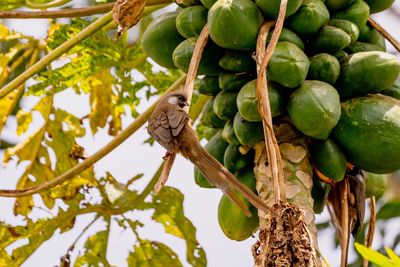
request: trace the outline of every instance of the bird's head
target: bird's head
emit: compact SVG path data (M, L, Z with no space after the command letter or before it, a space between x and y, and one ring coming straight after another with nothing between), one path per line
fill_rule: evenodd
M179 93L173 93L166 96L166 101L170 104L174 106L179 106L180 108L184 108L185 106L189 106L189 105L185 96Z

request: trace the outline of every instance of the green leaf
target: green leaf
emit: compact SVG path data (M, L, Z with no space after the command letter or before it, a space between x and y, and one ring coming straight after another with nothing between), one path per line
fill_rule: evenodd
M98 232L94 235L88 238L85 243L85 254L78 257L75 263L74 267L85 266L91 267L106 266L110 266L106 257L107 249L109 234L109 229L102 231Z
M356 249L364 259L366 259L380 267L395 267L398 266L394 264L391 260L380 253L372 249L358 243L355 243L354 245Z
M154 220L164 225L166 232L181 238L186 241L187 250L186 254L187 260L192 266L206 266L206 261L205 252L196 239L196 230L192 223L185 217L183 209L183 201L184 197L180 191L171 187L164 187L162 191L157 195L153 196L153 200L149 207L153 207L155 211L152 217Z
M182 265L176 253L172 250L166 245L160 242L147 240L139 239L139 244L134 246L134 251L130 253L127 259L128 266L133 267L164 267L166 266L181 267Z
M0 10L8 10L17 8L22 6L25 2L25 0L4 0L0 1Z
M400 200L392 200L392 201L385 203L384 206L381 207L377 214L377 219L386 219L398 217L400 216L400 210L399 208L400 204Z

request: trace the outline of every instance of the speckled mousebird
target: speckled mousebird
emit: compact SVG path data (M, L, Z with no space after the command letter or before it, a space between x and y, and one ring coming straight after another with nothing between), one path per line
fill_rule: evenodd
M184 109L188 104L183 94L175 92L167 94L161 98L159 103L156 107L148 121L148 133L170 153L179 152L186 158L196 165L209 182L223 191L247 216L251 216L248 205L242 201L234 191L235 190L241 194L252 204L257 208L266 212L272 210L258 196L243 184L218 161L203 148L198 140L195 132L192 127L188 113Z

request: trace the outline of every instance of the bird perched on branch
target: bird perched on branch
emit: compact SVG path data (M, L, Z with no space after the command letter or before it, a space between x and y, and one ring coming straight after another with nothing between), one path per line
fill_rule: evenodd
M267 212L271 210L256 194L243 184L218 161L201 146L194 131L188 114L184 108L189 105L186 100L186 98L182 93L170 93L162 97L148 121L148 133L160 144L167 149L167 153L180 153L186 158L196 165L210 183L222 190L247 216L251 216L247 204L242 201L234 191L236 190L241 194L253 205L257 208Z

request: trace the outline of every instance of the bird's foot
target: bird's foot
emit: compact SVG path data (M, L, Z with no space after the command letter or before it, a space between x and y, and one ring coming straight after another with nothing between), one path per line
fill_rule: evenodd
M163 160L167 160L170 156L171 154L168 150L163 157Z

